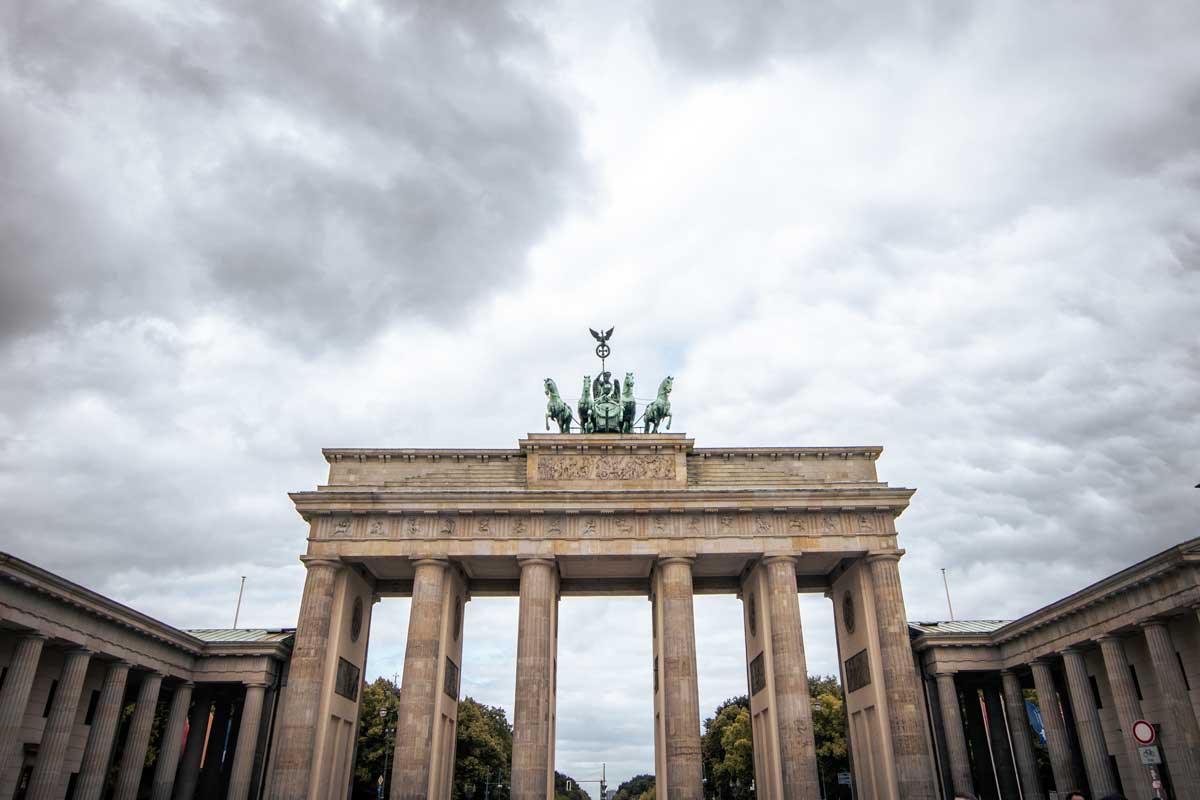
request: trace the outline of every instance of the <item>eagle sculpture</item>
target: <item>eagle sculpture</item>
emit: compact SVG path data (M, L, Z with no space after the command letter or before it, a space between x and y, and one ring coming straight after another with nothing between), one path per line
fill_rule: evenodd
M610 328L606 331L601 333L589 328L591 334L600 344L604 344L612 335L615 328Z

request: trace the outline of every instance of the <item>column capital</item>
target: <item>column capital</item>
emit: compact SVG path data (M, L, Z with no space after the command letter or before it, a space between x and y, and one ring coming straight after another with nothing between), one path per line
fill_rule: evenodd
M196 684L194 681L185 679L176 685L174 688L179 689L190 688L194 688Z
M247 681L242 683L247 689L252 688L260 688L265 689L271 686L271 682L259 681Z
M449 559L443 556L411 556L410 560L414 567L427 566L437 566L444 569L450 566Z
M544 565L553 567L556 566L556 558L552 555L518 555L516 558L519 566L523 569L529 566Z
M308 570L314 567L330 567L336 569L342 568L345 564L339 558L330 556L319 556L303 555L299 558Z
M798 560L796 555L792 554L768 554L763 556L762 561L763 565L769 565L777 563L787 563L796 564Z
M49 639L49 635L37 630L28 630L18 634L18 639L29 640L40 640L45 641Z
M865 559L868 563L890 560L898 562L906 551L902 549L897 550L877 551L871 551L866 554Z
M664 565L678 563L686 564L690 566L695 560L695 555L668 555L666 556L660 556L657 560L657 564Z
M1058 654L1064 657L1070 655L1072 656L1077 655L1082 655L1082 651L1080 645L1071 645L1060 650Z
M64 649L67 655L85 655L90 656L96 654L93 650L83 645L74 643Z
M1001 669L998 673L1002 676L1011 675L1019 678L1019 674L1016 667L1007 667Z
M935 678L954 678L959 670L940 669L932 673Z
M1154 617L1149 619L1141 621L1137 623L1142 629L1159 628L1165 628L1167 624L1167 621L1160 618Z

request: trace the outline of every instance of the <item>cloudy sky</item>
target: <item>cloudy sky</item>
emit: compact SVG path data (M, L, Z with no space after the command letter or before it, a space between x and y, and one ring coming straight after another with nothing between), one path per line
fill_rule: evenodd
M588 326L615 325L613 364L651 384L673 373L675 425L702 445L884 445L881 478L919 491L900 524L909 617L944 618L939 568L948 568L958 617L1012 618L1197 533L1200 432L1200 7L1193 3L724 2L494 3L403 4L369 0L293 3L12 0L0 11L0 547L180 626L229 626L241 574L248 576L243 624L294 625L306 529L285 494L325 480L321 446L510 446L543 423L542 376L568 382L593 366ZM580 778L652 771L649 603L632 599L562 601L558 768ZM463 692L512 711L516 601L477 599L468 607ZM696 601L702 709L745 690L738 600L720 596ZM407 601L377 607L368 677L401 670ZM836 670L828 601L802 597L811 672Z

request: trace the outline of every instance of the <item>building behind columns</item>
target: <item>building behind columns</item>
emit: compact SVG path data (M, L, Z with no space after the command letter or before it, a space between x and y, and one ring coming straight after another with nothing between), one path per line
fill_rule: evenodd
M96 798L174 800L261 797L267 773L272 735L293 638L292 629L180 630L8 554L0 555L0 797L89 800ZM159 753L152 767L145 766L152 733L158 733ZM128 718L121 712L130 705L134 711ZM153 730L157 710L159 731Z
M969 791L982 798L1038 799L1080 788L1096 799L1115 792L1140 800L1153 798L1149 769L1141 763L1131 731L1133 721L1144 718L1157 728L1165 797L1200 799L1200 539L1192 539L1162 552L1014 621L910 622L913 651L922 675L933 728L942 792ZM1044 727L1045 745L1029 723L1025 701L1033 689Z

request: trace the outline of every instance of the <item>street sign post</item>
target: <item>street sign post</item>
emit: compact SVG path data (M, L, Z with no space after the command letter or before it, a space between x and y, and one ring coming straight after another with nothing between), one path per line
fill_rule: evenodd
M1153 744L1148 746L1139 746L1138 750L1140 762L1144 765L1151 766L1160 765L1162 762L1158 747Z

